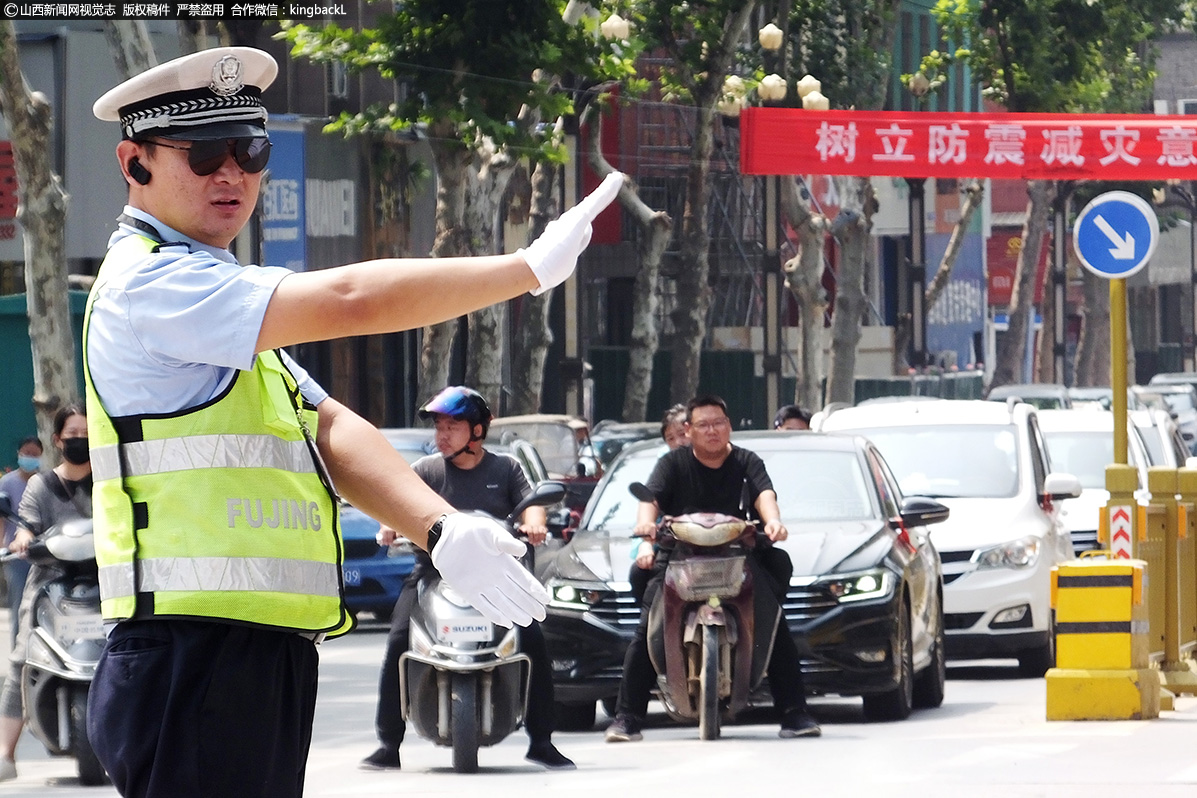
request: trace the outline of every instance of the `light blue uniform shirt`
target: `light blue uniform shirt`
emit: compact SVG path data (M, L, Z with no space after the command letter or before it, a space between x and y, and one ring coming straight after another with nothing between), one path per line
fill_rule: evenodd
M168 247L137 261L107 264L92 307L88 338L88 363L95 387L110 416L174 412L203 404L215 397L228 386L237 371L253 368L256 344L269 300L280 281L292 271L281 267L240 266L230 252L194 241L142 211L126 205L124 213L156 227L167 243L184 241L187 246ZM315 405L329 395L284 352L281 357L298 381L302 394ZM109 247L131 235L145 235L133 227L122 223L110 238Z

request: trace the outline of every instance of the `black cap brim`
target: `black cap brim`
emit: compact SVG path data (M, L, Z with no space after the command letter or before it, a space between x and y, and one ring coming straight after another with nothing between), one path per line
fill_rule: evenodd
M175 129L160 133L148 132L147 135L172 140L190 141L215 140L239 138L263 137L268 135L265 126L246 123L233 123L229 122L186 129Z

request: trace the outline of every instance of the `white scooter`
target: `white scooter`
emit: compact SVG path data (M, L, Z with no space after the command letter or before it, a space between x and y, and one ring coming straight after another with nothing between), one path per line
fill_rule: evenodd
M79 519L54 526L28 547L25 557L34 564L56 567L62 573L42 586L33 597L30 632L21 677L22 698L29 728L51 755L75 757L80 783L87 785L106 784L107 776L87 737L87 715L88 693L105 640L100 608L100 600L91 519ZM0 514L28 527L12 510L7 497L0 497ZM1 560L20 556L4 551Z
M420 580L418 599L411 616L409 650L399 658L402 716L423 737L441 746L452 746L454 771L469 774L478 770L478 747L495 745L522 725L526 705L532 661L520 650L519 627L508 629L491 623L440 578ZM519 517L529 506L548 506L560 502L565 496L565 487L558 482L542 482L515 508L505 523L514 532Z

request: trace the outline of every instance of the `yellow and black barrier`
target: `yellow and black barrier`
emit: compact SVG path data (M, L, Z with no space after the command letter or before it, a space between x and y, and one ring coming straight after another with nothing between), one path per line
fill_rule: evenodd
M1150 624L1144 593L1145 562L1131 559L1107 560L1088 558L1060 564L1052 570L1051 601L1056 614L1056 644L1057 666L1046 673L1047 720L1114 720L1147 719L1159 717L1161 684L1159 671L1152 668L1148 635Z
M1164 698L1184 693L1197 694L1197 675L1192 668L1192 660L1182 658L1183 652L1192 650L1194 643L1191 626L1191 608L1197 601L1197 595L1193 591L1193 571L1195 566L1188 534L1188 498L1192 498L1197 472L1187 468L1171 469L1152 467L1148 474L1148 487L1153 495L1149 507L1160 505L1166 508L1167 525L1162 531L1162 568L1157 572L1149 565L1149 573L1161 575L1163 598L1159 611L1152 603L1152 627L1154 632L1158 622L1162 630L1162 655L1158 663L1162 683L1167 693Z

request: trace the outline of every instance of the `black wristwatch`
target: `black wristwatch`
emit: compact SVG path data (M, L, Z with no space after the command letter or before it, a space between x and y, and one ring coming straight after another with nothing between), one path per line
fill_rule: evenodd
M447 515L442 514L431 527L427 533L427 551L430 555L440 540Z

